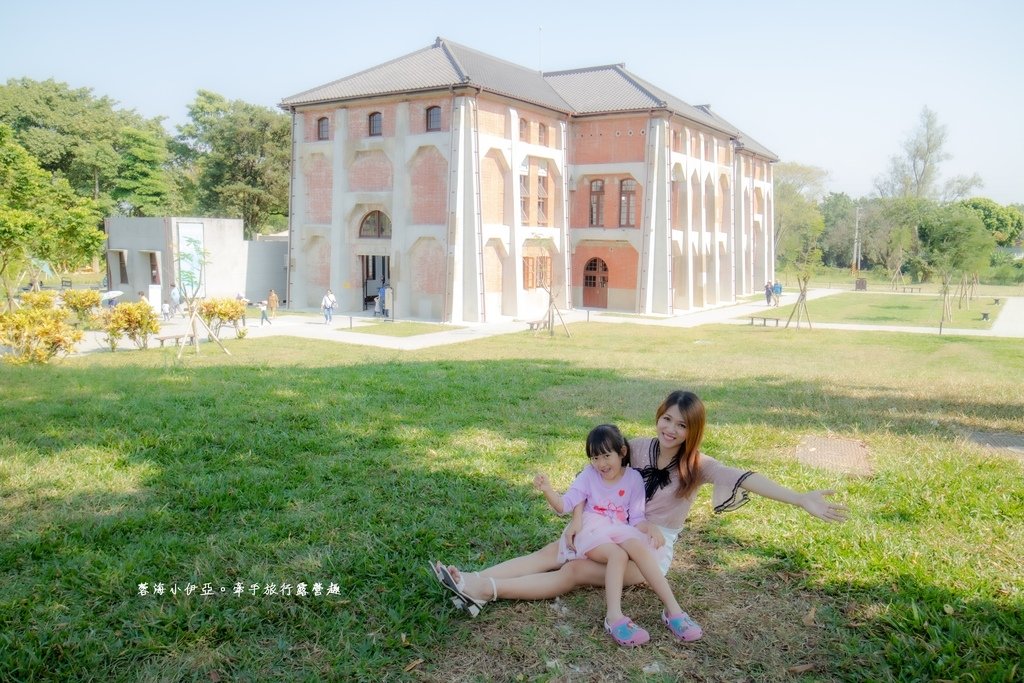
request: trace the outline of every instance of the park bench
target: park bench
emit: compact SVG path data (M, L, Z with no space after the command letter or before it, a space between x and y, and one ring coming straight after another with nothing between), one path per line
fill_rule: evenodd
M528 326L531 331L540 331L548 328L549 322L549 317L546 315L540 319L533 321L528 321Z
M63 289L67 289L72 288L73 284L71 280L69 279L62 279L61 282L61 288Z
M775 327L778 327L780 322L780 318L771 316L763 316L751 315L750 318L750 323L753 327L756 319L762 321L762 326L766 327L769 320L776 322L775 323Z
M915 292L920 293L922 289L921 287L909 286L905 286L901 288L903 293L909 293L907 292L913 293Z
M160 347L163 348L166 341L174 340L175 346L179 346L183 343L187 344L191 344L193 340L192 334L188 333L182 333L178 334L171 334L156 336L153 338L160 342Z

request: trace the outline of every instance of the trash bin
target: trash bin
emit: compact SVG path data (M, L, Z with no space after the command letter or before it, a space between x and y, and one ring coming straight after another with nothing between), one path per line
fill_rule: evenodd
M855 281L855 291L867 291L867 278L857 278Z

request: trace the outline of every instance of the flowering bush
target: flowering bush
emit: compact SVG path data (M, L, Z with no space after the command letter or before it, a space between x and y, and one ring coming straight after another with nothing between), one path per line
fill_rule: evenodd
M20 298L21 305L25 308L32 309L50 309L54 308L56 297L55 292L50 290L34 291L24 292Z
M67 289L62 294L64 306L75 314L79 323L84 324L88 324L92 318L92 313L100 304L101 300L100 293L96 290L87 289L77 290Z
M107 334L105 339L112 351L116 350L121 335L127 336L140 349L148 349L148 339L150 334L156 334L159 330L159 324L157 314L151 306L145 301L118 304L104 316L103 327Z
M203 300L198 305L198 313L213 333L220 339L220 329L227 324L232 324L236 330L236 334L239 338L244 337L243 328L238 324L245 317L245 305L241 300L225 298Z
M0 314L0 344L10 348L10 353L3 357L8 363L35 363L44 364L59 354L67 355L73 351L76 343L82 340L83 334L71 326L67 321L68 314L66 310L52 308L52 292L39 292L50 295L50 307L35 304L42 301L45 297L37 299L30 298L31 303L16 311ZM25 304L25 295L21 299Z

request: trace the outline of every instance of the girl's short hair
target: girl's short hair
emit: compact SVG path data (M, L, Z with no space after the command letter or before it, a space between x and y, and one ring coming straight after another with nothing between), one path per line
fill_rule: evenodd
M586 438L586 453L589 459L601 454L609 452L624 453L622 460L622 465L627 467L630 463L630 449L628 443L621 433L617 426L610 424L602 424L592 429Z

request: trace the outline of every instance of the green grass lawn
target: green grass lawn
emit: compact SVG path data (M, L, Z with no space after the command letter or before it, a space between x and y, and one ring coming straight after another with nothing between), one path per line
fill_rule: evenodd
M383 322L355 327L351 331L360 333L399 337L409 337L446 331L462 329L458 326L430 323L408 322Z
M1019 459L995 454L963 438L970 430L1024 434L1024 359L1019 340L779 329L767 345L761 330L726 325L687 329L579 323L570 338L523 333L410 353L284 337L227 341L231 357L211 347L178 362L173 349L90 355L43 368L0 366L0 578L0 680L435 680L1021 680L1024 655L1024 467ZM529 483L541 468L563 489L585 462L582 441L594 423L614 421L629 435L651 434L656 403L677 386L698 391L710 411L703 451L730 464L759 471L795 489L835 488L854 513L847 525L829 526L793 508L761 499L725 516L712 516L705 489L680 540L670 579L683 605L705 628L704 640L684 646L670 641L658 623L657 599L641 588L626 592L627 612L652 630L652 643L630 651L614 649L600 627L602 592L582 589L556 602L499 603L474 621L451 609L425 565L432 557L474 568L521 554L557 537L562 525ZM793 448L807 434L863 441L877 470L871 478L852 478L797 463Z
M808 311L812 322L866 324L873 325L938 327L942 316L942 297L937 295L849 292L807 301ZM942 324L945 328L964 329L989 329L1000 312L1000 306L995 305L993 297L976 297L968 307L958 308L958 300L952 299L953 321ZM794 306L789 305L770 310L765 313L788 320ZM987 312L991 318L987 321L982 320L982 312Z

